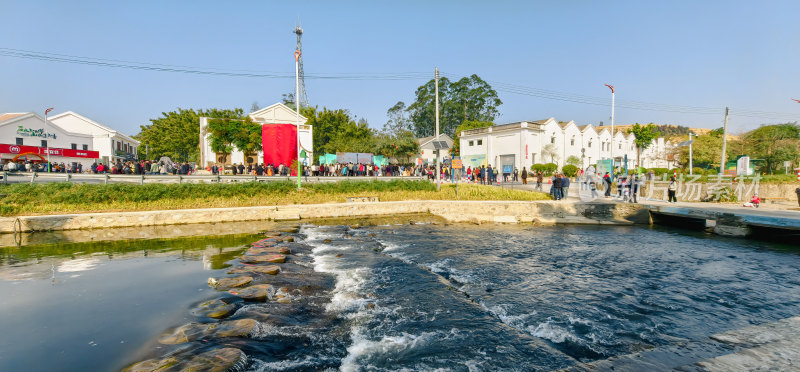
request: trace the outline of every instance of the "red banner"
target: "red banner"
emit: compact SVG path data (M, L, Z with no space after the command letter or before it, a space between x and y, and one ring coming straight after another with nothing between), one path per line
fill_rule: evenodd
M281 163L285 166L290 166L297 158L297 127L292 124L266 124L262 126L262 145L264 156L264 165L272 164L276 169ZM296 172L292 171L291 175L296 176Z
M5 144L0 144L0 153L5 153L17 155L18 154L35 154L45 156L49 153L52 156L70 157L95 159L99 158L99 152L95 151L70 149L54 148L48 148L32 146L15 145Z

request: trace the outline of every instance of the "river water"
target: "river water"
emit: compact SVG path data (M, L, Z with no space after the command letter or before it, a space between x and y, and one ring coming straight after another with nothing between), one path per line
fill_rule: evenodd
M258 279L291 288L292 304L238 302L226 293L209 288L205 279L226 276L226 267L239 265L237 258L258 235L128 242L55 245L4 249L0 270L0 330L0 370L117 370L136 361L168 355L185 355L221 346L236 347L248 356L241 369L253 371L286 370L464 370L550 370L701 338L719 332L800 314L800 250L784 245L732 239L668 228L569 226L536 227L526 226L406 224L363 227L302 225L291 246L293 254L278 276ZM209 321L192 315L191 308L199 302L220 297L238 305L231 319L252 318L260 322L248 338L205 339L178 347L160 345L154 340L164 330L190 322Z

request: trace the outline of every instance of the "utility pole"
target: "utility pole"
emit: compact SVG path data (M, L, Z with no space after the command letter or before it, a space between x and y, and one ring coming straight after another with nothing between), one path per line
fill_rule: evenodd
M45 110L45 126L44 124L45 136L46 149L47 157L47 172L51 172L52 171L52 167L50 161L50 155L49 146L50 142L48 137L47 124L47 117L49 113L49 112L53 110L53 108L52 107ZM55 139L55 134L54 137Z
M435 67L435 137L434 141L438 142L439 138L439 88L438 90L439 74L438 67ZM440 177L440 168L439 149L435 150L436 154L436 179L435 177L437 191L439 191L441 182Z
M300 142L300 116L299 111L300 105L299 70L299 60L301 55L301 51L297 49L294 54L296 63L296 92L295 96L296 110L296 121L297 129L296 133L297 141L297 188L300 189L301 187L301 176L302 166L300 160L300 153L301 149ZM299 41L299 35L298 38Z
M693 161L692 142L692 137L694 134L690 132L689 135L689 164L690 176L693 175Z
M727 106L725 109L725 115L723 131L722 154L721 153L720 175L724 174L726 161L726 152L727 132L729 112L729 108Z

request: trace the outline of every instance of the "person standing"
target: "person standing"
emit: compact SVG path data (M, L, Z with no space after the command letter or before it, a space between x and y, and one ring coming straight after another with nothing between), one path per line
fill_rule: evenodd
M525 185L527 184L527 180L528 174L526 168L523 168L521 175L521 177L523 185Z
M677 186L676 180L674 176L672 176L668 188L668 202L677 202L676 194Z
M491 165L488 165L486 173L487 179L487 184L491 185L493 182L493 169Z
M565 174L562 175L561 184L561 194L563 199L567 199L568 195L568 188L569 190L570 182L569 177Z
M795 191L797 196L798 202L798 206L800 206L800 187L797 187Z
M562 179L558 173L556 173L553 178L552 181L551 193L552 193L555 200L561 200L562 198Z
M640 179L639 178L638 174L635 174L633 182L631 186L631 194L633 203L638 203L637 196L638 196Z
M605 191L604 196L606 197L610 197L612 181L608 171L604 174L603 179L605 186Z

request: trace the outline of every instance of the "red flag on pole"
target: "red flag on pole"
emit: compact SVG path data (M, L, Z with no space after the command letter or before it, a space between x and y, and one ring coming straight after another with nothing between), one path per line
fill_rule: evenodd
M45 115L46 115L55 108L52 107L45 110Z

